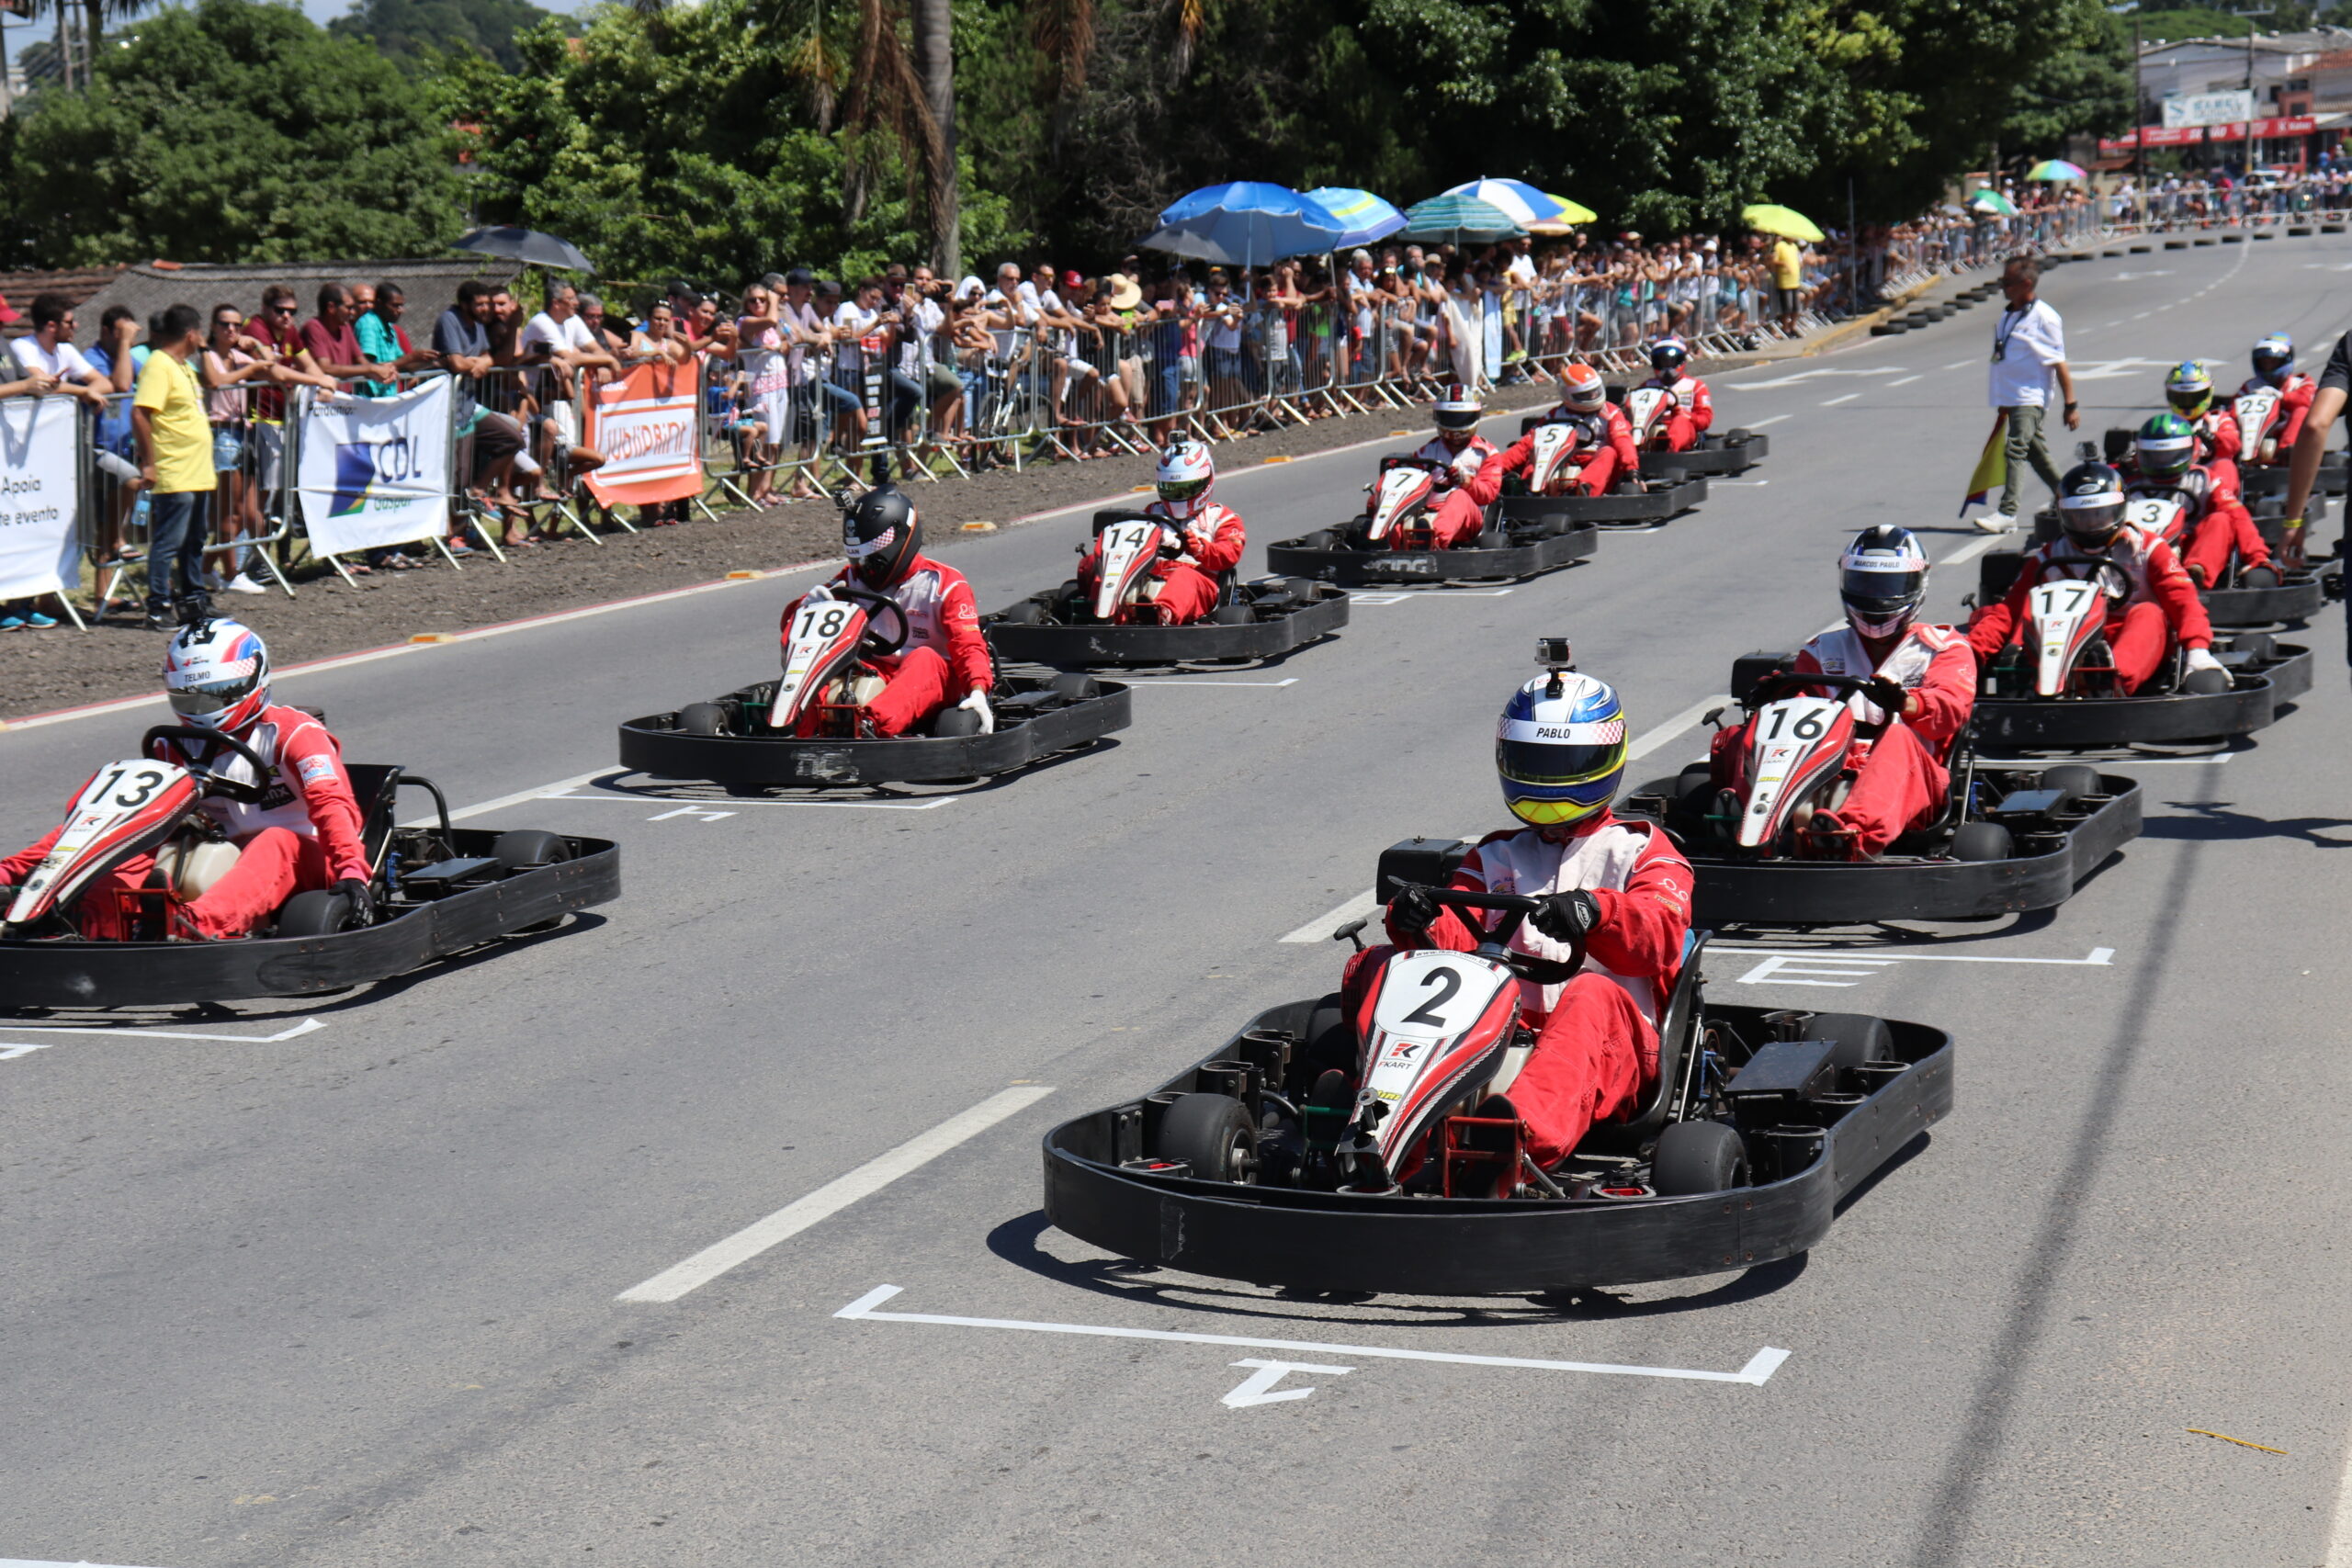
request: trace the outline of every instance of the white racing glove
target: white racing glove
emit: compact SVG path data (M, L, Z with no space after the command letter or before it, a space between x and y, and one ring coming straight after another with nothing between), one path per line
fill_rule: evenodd
M804 601L832 601L835 597L829 584L820 583L808 590L804 597Z
M2195 649L2186 651L2185 668L2190 671L2204 670L2221 671L2226 679L2230 679L2227 670L2208 649Z
M995 728L993 714L984 691L973 690L958 704L958 707L974 712L979 719L981 735L993 734Z

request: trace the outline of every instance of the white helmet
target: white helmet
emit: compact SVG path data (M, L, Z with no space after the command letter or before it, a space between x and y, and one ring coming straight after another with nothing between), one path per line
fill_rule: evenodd
M239 735L255 722L269 705L269 660L263 638L233 619L213 619L185 626L174 636L166 650L163 671L168 702L182 724Z
M1905 527L1880 525L1865 530L1855 538L1840 559L1840 594L1846 619L1854 631L1867 637L1885 638L1902 632L1912 621L1926 595L1930 563L1917 536Z
M1158 498L1169 515L1179 521L1190 521L1208 506L1216 474L1215 463L1207 446L1196 440L1180 439L1170 444L1159 456L1156 475Z

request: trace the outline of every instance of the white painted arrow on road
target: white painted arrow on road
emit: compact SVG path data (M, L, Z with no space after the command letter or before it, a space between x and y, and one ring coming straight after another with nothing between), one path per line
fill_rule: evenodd
M1285 1376L1293 1372L1345 1375L1354 1368L1245 1358L1229 1365L1258 1369L1222 1398L1221 1404L1232 1408L1242 1408L1279 1402L1305 1399L1316 1391L1311 1386L1270 1392Z

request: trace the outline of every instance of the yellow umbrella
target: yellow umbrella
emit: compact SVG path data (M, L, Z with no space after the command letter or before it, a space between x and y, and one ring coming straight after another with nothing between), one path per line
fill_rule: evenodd
M1560 220L1573 224L1587 223L1596 221L1599 215L1593 210L1567 198L1547 193L1552 200L1561 206Z
M1781 205L1756 204L1743 208L1741 215L1742 221L1752 229L1801 242L1814 243L1825 240L1826 235L1816 225L1801 214Z

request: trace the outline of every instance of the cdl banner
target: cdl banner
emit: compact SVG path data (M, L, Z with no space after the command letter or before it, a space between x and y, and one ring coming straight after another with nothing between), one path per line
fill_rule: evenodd
M407 392L386 398L336 397L311 402L300 418L297 483L306 528L315 554L336 555L431 538L447 527L453 479L452 384L447 377L434 377Z
M583 476L585 485L604 503L650 504L700 497L704 481L697 430L698 370L696 365L657 362L638 365L617 380L597 387L590 400L584 441L604 457L603 466Z
M63 397L0 399L0 602L65 591L78 582L79 433L76 400Z

